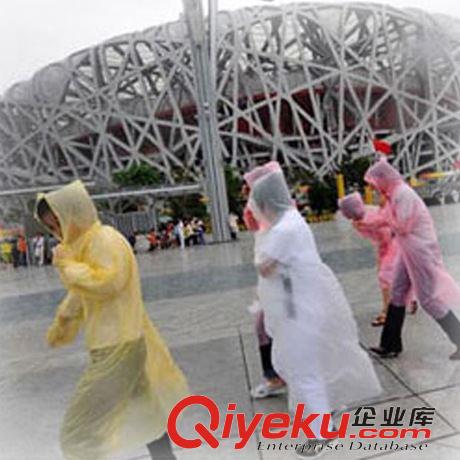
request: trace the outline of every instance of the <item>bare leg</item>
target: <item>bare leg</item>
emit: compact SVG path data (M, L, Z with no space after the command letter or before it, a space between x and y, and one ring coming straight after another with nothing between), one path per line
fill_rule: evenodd
M388 307L390 302L391 292L389 287L383 287L381 288L382 300L382 309L378 316L373 320L371 324L375 327L384 325L388 311Z
M390 303L391 293L391 291L389 287L384 287L386 288L382 288L382 293L383 305L382 309L381 314L386 316L388 312L388 308Z
M266 332L263 311L258 311L256 318L256 332L259 344L259 351L264 377L264 382L251 390L251 394L253 398L259 399L285 393L285 383L278 375L273 366L271 353L272 347L272 341Z

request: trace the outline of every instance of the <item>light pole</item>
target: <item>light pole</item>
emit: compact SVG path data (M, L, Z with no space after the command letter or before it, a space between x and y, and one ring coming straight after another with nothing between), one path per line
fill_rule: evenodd
M216 69L217 65L217 22L218 4L218 0L208 0L208 29L209 33L208 37L209 41L209 64L211 83L214 96L216 95L216 80L217 73Z
M214 242L221 242L230 240L230 234L228 224L228 202L223 163L222 153L220 147L216 108L215 82L216 78L216 58L215 47L216 25L215 21L217 6L214 0L210 0L209 6L213 8L212 15L210 11L209 37L207 41L201 0L183 0L185 19L189 36L195 75L200 135L205 168L207 192L210 200L211 216ZM209 48L205 45L209 41Z

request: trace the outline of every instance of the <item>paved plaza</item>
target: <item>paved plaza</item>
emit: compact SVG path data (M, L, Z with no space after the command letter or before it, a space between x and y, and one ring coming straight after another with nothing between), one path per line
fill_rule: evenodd
M244 412L248 418L259 412L287 411L284 397L262 401L252 401L248 390L260 381L261 373L252 319L246 307L252 302L255 290L256 276L252 263L253 252L251 235L243 233L239 242L139 255L144 294L148 311L162 333L189 380L193 393L211 396L225 411L229 402L237 403L239 412ZM86 356L81 337L74 345L55 350L48 349L44 337L63 292L53 268L47 267L0 272L0 430L0 460L61 460L58 443L59 426L75 384L85 365ZM372 403L380 417L384 409L393 406L409 410L422 407L436 407L432 440L424 451L349 450L349 441L344 441L346 450L326 453L324 458L369 458L384 456L391 460L411 458L445 460L460 459L460 363L447 360L453 348L440 329L423 311L407 318L404 331L405 351L397 360L373 360L384 389L382 395ZM374 252L370 244L355 235L349 223L339 218L335 221L312 226L322 257L338 276L344 287L359 326L363 347L377 344L380 330L369 325L380 307L380 296L377 283ZM221 441L219 449L177 450L178 460L226 459L249 460L280 460L294 458L292 453L259 448L259 434L241 451L232 450L237 436L235 429L230 439ZM460 282L460 205L430 208L438 229L446 264L454 277ZM119 456L117 460L149 459L145 448ZM191 434L198 411L192 411L182 423L182 430ZM364 446L370 442L354 439L356 447L362 441Z

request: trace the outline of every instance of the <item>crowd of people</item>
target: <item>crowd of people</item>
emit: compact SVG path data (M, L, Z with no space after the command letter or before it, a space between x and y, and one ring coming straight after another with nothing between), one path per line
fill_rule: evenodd
M8 237L3 238L0 242L0 255L1 265L3 269L8 268L15 268L31 266L39 266L50 265L52 262L52 254L53 248L57 245L58 241L53 235L38 233L33 238L26 238L21 232Z
M151 252L174 248L184 249L193 246L202 246L206 244L206 225L202 219L194 217L190 219L176 219L169 222L160 224L158 229L152 228L147 232L133 232L125 235L135 253ZM52 261L52 252L58 241L53 235L46 233L37 233L33 238L26 238L21 232L0 240L0 259L2 268L12 268L50 265ZM229 218L229 228L232 239L236 240L239 231L237 215L230 213Z
M189 219L177 219L170 222L161 224L158 229L152 228L148 233L136 232L126 235L128 240L135 253L142 252L152 252L158 250L163 250L173 248L179 248L183 249L193 246L201 246L206 244L205 234L207 230L202 219L195 218Z

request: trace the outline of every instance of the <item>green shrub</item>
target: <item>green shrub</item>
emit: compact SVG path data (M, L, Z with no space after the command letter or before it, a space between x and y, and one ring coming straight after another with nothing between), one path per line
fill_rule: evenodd
M145 163L141 163L137 164L134 164L125 170L119 171L113 174L113 179L115 183L122 187L138 187L158 185L162 182L162 174L153 167Z

